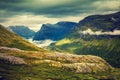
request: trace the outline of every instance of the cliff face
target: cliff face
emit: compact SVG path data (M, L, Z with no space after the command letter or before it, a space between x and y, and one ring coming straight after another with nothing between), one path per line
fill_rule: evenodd
M55 24L43 24L41 30L37 32L34 38L32 39L35 40L43 40L48 39L55 40L59 40L63 38L71 32L77 25L77 23L71 22L59 22Z

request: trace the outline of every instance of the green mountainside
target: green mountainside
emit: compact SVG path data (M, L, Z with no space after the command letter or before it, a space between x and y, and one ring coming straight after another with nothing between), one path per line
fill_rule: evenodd
M32 50L30 51L35 50L43 50L30 43L26 41L22 38L15 34L11 32L1 25L0 26L0 46L4 46L8 47L17 48L25 50Z
M120 78L119 73L120 75L119 69L115 69L104 60L101 58L97 56L87 55L79 55L60 53L55 53L50 51L46 51L42 49L40 49L29 43L20 37L9 31L1 25L0 26L0 80L89 80L112 79L119 80ZM30 51L32 50L39 50L37 51ZM66 42L70 42L69 40Z
M120 67L120 35L108 35L110 34L104 35L105 34L99 35L93 35L86 33L88 34L84 34L80 31L88 30L86 29L91 29L93 31L98 31L105 32L109 31L110 32L114 32L114 30L120 30L120 12L116 13L107 15L95 15L89 16L79 22L78 27L74 30L67 36L63 39L53 44L51 44L50 49L53 50L61 52L66 52L78 54L82 54L86 55L87 54L100 56L101 57L111 64L112 66L116 67Z

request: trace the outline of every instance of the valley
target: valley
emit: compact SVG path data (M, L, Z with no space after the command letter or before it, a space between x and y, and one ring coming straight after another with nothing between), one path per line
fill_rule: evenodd
M0 80L120 80L120 42L120 37L119 33L120 27L120 12L104 15L93 15L86 17L78 23L72 22L63 21L55 23L56 24L43 24L41 28L38 32L35 32L24 26L12 26L6 27L2 25L0 25Z

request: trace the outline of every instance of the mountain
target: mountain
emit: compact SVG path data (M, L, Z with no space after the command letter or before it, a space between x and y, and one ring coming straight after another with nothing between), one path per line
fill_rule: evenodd
M120 46L119 48L120 44L120 12L117 13L116 13L105 15L95 15L89 16L85 18L79 22L77 27L68 35L63 39L55 43L50 45L51 50L55 50L61 52L66 52L80 54L85 54L96 55L101 57L111 64L112 66L116 67L120 67Z
M41 49L30 43L26 41L22 38L10 31L4 27L5 26L0 25L0 46L12 47L21 49L26 50L41 50Z
M71 32L71 30L73 30L77 25L77 23L71 22L59 22L55 24L43 24L40 30L38 31L33 39L34 40L43 40L48 39L57 41L55 40L59 40L65 37L65 36Z
M22 37L26 38L27 39L33 37L35 34L35 32L27 27L23 26L9 26L8 28L15 33Z
M29 43L22 38L10 31L1 25L0 26L0 80L100 80L100 79L104 80L104 79L108 80L112 79L119 80L120 78L119 73L120 75L119 69L115 69L109 65L106 61L101 58L97 56L87 55L80 55L61 53L57 53L50 51L46 51L35 46ZM30 51L32 50L39 50L37 51Z
M78 28L80 29L85 30L88 28L93 29L91 30L95 30L110 31L114 31L116 29L120 30L120 12L118 12L116 13L104 15L92 15L85 18L81 21L79 22L78 26L82 28Z

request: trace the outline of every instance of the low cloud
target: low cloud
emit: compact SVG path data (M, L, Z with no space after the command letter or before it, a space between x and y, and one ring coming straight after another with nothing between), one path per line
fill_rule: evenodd
M8 15L7 16L9 17L13 15L24 13L29 13L37 15L43 15L49 17L58 17L73 16L80 15L86 13L90 14L94 12L96 13L100 13L108 11L118 11L120 8L120 0L0 0L0 10L3 10L7 12L1 16L0 14L0 17ZM0 12L1 15L3 13L1 12Z
M111 31L104 32L100 31L93 31L90 29L86 29L88 30L80 31L80 33L84 34L97 35L120 35L120 30L114 30L113 32Z
M30 41L28 42L32 43L37 46L42 48L48 46L52 43L53 43L57 42L49 39L36 41L33 41L33 39L29 39L26 41Z
M109 0L99 1L99 0L95 2L94 1L93 6L96 6L96 9L101 10L108 10L106 11L119 10L120 8L120 0Z

